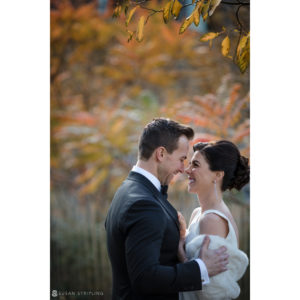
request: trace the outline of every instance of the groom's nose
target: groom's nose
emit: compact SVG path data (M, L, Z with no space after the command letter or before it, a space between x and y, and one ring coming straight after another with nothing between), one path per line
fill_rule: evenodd
M189 166L185 169L185 173L189 174L190 172L190 166Z
M185 171L185 166L183 161L180 166L179 172L182 173L186 172Z

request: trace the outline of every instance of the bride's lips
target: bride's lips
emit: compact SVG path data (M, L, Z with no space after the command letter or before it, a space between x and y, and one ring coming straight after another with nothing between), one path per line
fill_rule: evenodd
M189 183L189 184L193 184L195 181L195 179L190 177L188 177Z

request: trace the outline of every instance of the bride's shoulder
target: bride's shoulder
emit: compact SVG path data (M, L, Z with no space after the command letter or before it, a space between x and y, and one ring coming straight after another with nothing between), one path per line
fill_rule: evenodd
M213 213L209 213L202 216L201 216L199 224L200 230L200 234L204 234L217 235L225 238L228 234L229 230L228 221L219 215Z

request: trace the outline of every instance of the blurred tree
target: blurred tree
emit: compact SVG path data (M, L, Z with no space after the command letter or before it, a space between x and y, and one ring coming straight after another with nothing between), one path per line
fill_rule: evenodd
M51 174L52 184L66 185L78 190L80 196L97 195L99 204L105 202L107 198L102 196L112 194L136 159L136 144L143 125L154 116L164 115L190 123L204 133L211 134L212 138L223 137L235 139L247 126L231 119L241 111L243 99L232 95L230 108L225 102L233 83L240 80L241 93L247 93L248 77L240 78L238 73L232 73L228 63L220 62L221 58L214 49L210 49L195 39L196 32L188 32L179 38L173 35L174 30L181 26L175 22L166 26L161 23L158 16L154 15L150 26L149 37L143 44L127 43L127 38L120 29L122 25L112 21L109 15L100 18L94 3L80 6L76 8L68 1L60 1L51 12ZM221 70L231 74L226 76L226 85L223 78L218 79ZM246 110L242 116L246 121L248 115ZM198 96L212 92L215 95ZM216 95L215 90L224 90ZM209 56L209 50L214 54Z

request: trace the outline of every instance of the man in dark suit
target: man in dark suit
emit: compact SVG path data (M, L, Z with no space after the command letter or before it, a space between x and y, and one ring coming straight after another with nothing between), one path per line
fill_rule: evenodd
M209 239L207 238L202 247L199 258L185 263L180 263L177 256L179 237L179 224L176 209L168 202L165 188L170 182L175 174L184 172L184 162L187 157L189 142L194 136L193 129L168 119L159 118L154 120L145 127L139 142L139 154L138 161L127 178L117 191L112 201L105 224L107 233L107 246L113 274L113 299L131 299L135 300L148 299L159 300L178 299L178 291L190 291L202 289L202 284L209 283L209 276L213 276L225 270L228 262L228 256L224 247L214 250L208 249Z

